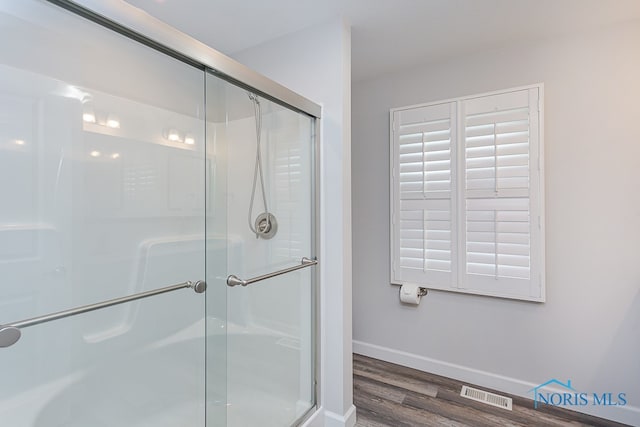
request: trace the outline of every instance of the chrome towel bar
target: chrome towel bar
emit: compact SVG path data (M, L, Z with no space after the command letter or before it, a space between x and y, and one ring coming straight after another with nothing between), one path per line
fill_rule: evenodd
M228 286L232 287L240 285L244 286L284 274L304 268L315 265L319 262L318 261L303 257L301 260L301 264L291 267L273 272L258 276L245 280L241 279L235 275L228 276L227 281Z
M192 289L197 293L203 293L207 286L205 281L199 280L195 282L189 281L123 297L83 306L15 322L8 324L0 324L0 347L8 347L12 345L20 339L21 333L20 329L92 311L124 303L181 289L188 288Z

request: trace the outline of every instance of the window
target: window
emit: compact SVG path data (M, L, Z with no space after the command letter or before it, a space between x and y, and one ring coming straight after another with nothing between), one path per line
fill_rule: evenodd
M429 288L544 302L544 277L542 143L542 107L543 85L532 86L391 110L391 282L395 284L413 283Z

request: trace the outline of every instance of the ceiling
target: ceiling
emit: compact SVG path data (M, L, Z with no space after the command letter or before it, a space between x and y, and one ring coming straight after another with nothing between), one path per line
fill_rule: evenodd
M352 76L355 81L365 79L420 63L439 61L466 53L584 31L625 21L640 20L640 0L355 0L126 0L131 4L220 51L230 56L245 49L326 21L342 15L352 26Z

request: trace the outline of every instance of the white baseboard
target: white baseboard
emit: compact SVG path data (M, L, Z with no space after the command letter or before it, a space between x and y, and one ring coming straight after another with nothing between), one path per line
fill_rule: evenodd
M355 426L356 420L356 407L352 404L346 413L342 415L327 411L325 411L325 422L324 427L351 427Z
M493 389L518 396L530 399L532 398L530 390L539 385L533 383L447 362L359 341L353 340L353 352L362 355L454 379L479 386ZM570 407L565 408L592 415L631 425L640 425L640 407L628 405L612 407L592 406Z

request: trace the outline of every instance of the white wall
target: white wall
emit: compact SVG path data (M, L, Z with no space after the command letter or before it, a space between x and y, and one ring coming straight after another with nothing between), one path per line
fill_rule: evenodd
M268 42L235 55L235 59L323 106L321 154L321 216L320 251L322 322L322 335L321 404L325 413L324 426L352 425L355 421L355 409L352 404L351 313L351 252L350 111L350 29L340 18L328 23Z
M353 239L354 351L525 396L530 388L552 378L569 379L580 392L627 392L628 406L620 408L583 407L579 409L639 426L640 422L640 239L640 135L638 124L640 117L640 22L636 21L621 26L525 46L478 53L444 63L419 66L400 72L353 84ZM536 83L545 83L546 243L547 303L540 304L431 291L418 308L399 305L397 287L389 285L389 108Z

